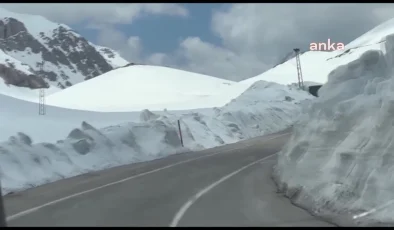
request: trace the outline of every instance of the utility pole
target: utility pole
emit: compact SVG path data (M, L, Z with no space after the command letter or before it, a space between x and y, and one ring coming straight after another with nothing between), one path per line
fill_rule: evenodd
M302 74L300 59L299 55L300 49L296 48L294 50L296 54L297 71L298 79L299 88L302 89L304 89L304 84Z
M39 91L39 115L44 115L46 114L45 107L45 90L44 88L40 88ZM40 67L40 75L42 75L43 71L43 69L44 61L41 62L43 63L38 63L38 64Z

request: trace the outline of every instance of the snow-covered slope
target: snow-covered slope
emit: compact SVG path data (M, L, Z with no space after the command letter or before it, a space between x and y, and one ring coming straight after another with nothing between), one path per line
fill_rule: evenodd
M293 51L292 51L288 53L283 57L278 60L277 64L274 65L273 68L286 62L292 59L296 56L296 53ZM301 55L306 51L301 51L300 54Z
M41 116L37 115L38 106L33 103L1 95L0 100L2 107L0 111L0 172L3 194L11 191L15 191L84 173L124 164L155 159L190 149L199 150L258 136L287 128L296 120L301 108L300 104L306 102L313 97L304 92L287 86L264 82L257 82L238 97L221 108L195 110L191 111L169 111L151 112L147 110L140 112L118 113L103 113L72 110L47 106L47 115ZM204 85L200 92L208 91L210 87L222 86L223 80L215 81L207 77L206 82L214 85ZM181 121L183 140L186 148L181 147L177 129L177 119ZM202 77L198 75L195 84L199 84ZM159 91L158 97L162 96Z
M331 52L309 51L300 56L301 63L303 76L303 81L309 81L321 83L325 83L328 73L333 69L338 66L337 63L328 63L326 60L332 57L334 54ZM287 84L296 83L298 80L297 71L296 60L297 59L293 58L288 61L275 67L270 69L263 73L255 77L250 78L240 82L246 84L252 84L257 81L262 80L279 83L280 84Z
M350 49L359 47L364 46L370 46L368 45L379 43L385 40L388 35L394 34L394 18L393 18L377 26L371 30L356 39L347 45L346 44L346 49Z
M205 108L222 106L242 93L248 86L243 84L195 73L164 67L144 65L135 65L117 69L85 82L79 84L47 97L47 103L51 105L68 108L95 111L113 112L116 111L139 111L144 109L157 110L169 109L174 110Z
M104 47L92 44L91 42L90 45L94 46L96 49L107 61L114 69L120 67L122 67L128 64L129 64L129 62L122 58L119 53L107 47Z
M374 28L356 39L347 45L344 50L339 50L330 52L316 51L310 51L303 53L300 58L303 76L303 80L323 84L327 81L328 74L339 66L344 65L359 58L363 53L369 50L379 50L381 42L384 41L386 36L394 33L394 19L392 19ZM241 81L242 83L251 84L254 82L261 80L276 82L282 84L290 84L298 81L296 63L296 59L293 58L284 63L276 66L257 76Z
M108 48L94 45L66 25L52 22L41 16L16 13L0 8L0 51L1 49L0 67L4 66L9 67L6 71L0 71L0 77L6 78L9 84L23 87L36 88L45 88L48 84L55 87L64 88L94 77L109 71L116 67L126 65L127 61L120 57L118 53ZM36 78L41 79L41 82L30 83L31 78ZM16 70L22 73L11 75L7 72ZM8 64L13 62L13 67ZM42 69L39 64L43 64Z
M294 126L293 134L289 142L279 155L274 175L281 189L298 204L321 216L327 217L339 224L375 225L379 223L394 224L394 116L394 19L372 30L377 36L372 32L364 35L351 44L353 46L366 45L369 41L380 42L383 36L393 32L393 34L383 38L385 42L373 46L377 50L370 50L364 53L357 59L334 70L328 77L328 81L319 91L319 98L314 101L301 117L300 121Z
M45 85L45 81L41 78L37 77L33 75L34 71L26 64L8 55L1 50L0 51L0 74L2 79L0 79L0 94L7 95L16 98L31 101L38 102L39 96L38 88ZM48 95L61 90L58 88L50 85L46 85L46 91L47 95ZM12 84L13 82L20 86L26 86L24 87L19 87Z
M23 100L19 100L11 97L0 94L0 103L1 107L0 112L0 141L6 140L9 136L14 134L17 132L24 132L33 138L34 141L43 142L41 141L51 142L55 142L65 137L71 128L78 126L82 121L86 121L98 128L111 125L115 125L122 122L138 120L138 115L133 115L129 113L95 113L84 111L71 110L49 106L46 106L46 116L41 116L38 114L39 108L38 104ZM34 93L38 94L38 92L34 91L27 92L21 92L30 95ZM15 90L29 90L23 88L15 87Z
M32 102L39 103L39 89L31 89L24 87L19 87L11 85L0 84L0 94L1 96L6 95L15 98L23 100ZM45 95L50 95L57 92L61 90L61 89L51 86L45 90ZM5 110L5 107L1 107L1 109ZM36 105L37 109L38 112L38 105Z

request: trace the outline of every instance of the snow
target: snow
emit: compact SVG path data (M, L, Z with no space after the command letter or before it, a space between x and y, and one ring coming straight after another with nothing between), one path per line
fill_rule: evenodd
M9 96L20 99L34 102L38 102L39 96L39 90L34 90L27 88L22 87L18 87L11 85L6 85L3 80L4 79L0 78L0 94ZM29 75L33 74L30 68L27 64L23 63L16 59L6 54L1 50L0 51L0 63L3 63L16 69L28 75ZM56 87L51 86L47 89L45 89L46 94L49 95L56 92L60 90L60 89Z
M46 106L46 115L41 117L38 113L39 109L38 99L39 99L37 90L26 95L27 89L15 87L14 88L22 90L21 91L16 97L25 97L26 101L17 99L0 94L0 100L2 107L0 111L0 117L1 121L0 126L0 141L8 139L9 136L17 132L24 132L31 136L36 141L40 142L44 141L51 142L55 142L64 138L70 132L70 128L76 127L84 120L99 128L124 122L138 120L138 115L127 113L93 113L86 111L82 111ZM36 102L34 103L28 101L28 100Z
M53 50L47 45L47 42L43 36L49 37L53 37L53 33L60 27L63 27L68 30L76 36L79 37L81 36L76 33L71 31L72 29L68 26L64 24L55 23L40 15L22 14L9 11L3 8L0 8L0 16L6 20L9 18L14 18L23 23L28 32L35 38L44 46L49 50ZM36 60L41 60L41 58ZM32 67L36 65L30 66Z
M105 112L113 112L140 111L144 109L157 110L169 109L170 110L180 110L215 107L224 105L241 94L249 85L243 84L195 73L165 67L144 65L135 65L116 69L82 83L78 84L47 97L47 103L54 106L75 109Z
M13 18L23 23L29 34L31 34L42 45L50 51L52 50L48 42L52 39L58 38L59 28L62 27L67 30L67 33L73 35L68 37L71 39L82 36L74 32L68 25L53 22L39 15L35 15L16 13L0 8L1 19L5 22L11 18ZM0 63L15 63L15 69L31 74L35 71L39 71L38 63L42 63L42 52L37 53L33 53L29 47L23 50L0 51ZM84 75L74 63L70 63L72 67L61 64L61 61L57 63L46 61L43 68L47 72L52 72L56 74L58 78L54 81L48 81L48 83L54 87L59 87L59 83L64 86L70 83L72 84L76 84L83 81L87 76ZM90 45L94 47L113 68L125 65L129 63L116 52L111 49L93 44L94 43L89 42ZM72 47L69 47L71 51L84 52L80 41L79 43ZM56 46L56 49L64 53L66 57L69 56L69 52L64 50L61 46ZM113 54L113 56L104 52L106 50ZM11 61L3 61L6 59ZM81 60L79 61L83 62L86 60ZM70 78L65 78L66 75ZM101 68L97 68L98 71Z
M303 80L323 84L327 82L327 78L330 72L334 70L339 66L344 65L357 59L365 52L369 50L380 50L380 45L382 41L384 41L386 36L394 33L394 19L392 19L374 28L345 46L345 50L339 50L330 52L316 51L310 51L306 52L300 56L300 59L303 76ZM257 76L241 81L242 83L251 84L257 81L262 80L279 83L280 84L290 84L298 82L296 59L293 58L288 61L269 70Z
M373 49L379 49L379 44L374 44L364 47L358 47L346 52L346 50L329 52L313 51L306 52L300 56L301 67L304 81L315 82L321 84L327 83L327 78L328 74L339 66L344 65L359 58L365 51ZM246 84L251 84L259 80L263 80L287 85L298 82L296 59L294 58L265 72L257 76L240 82Z
M100 45L95 45L90 43L90 45L91 45L96 48L96 49L107 61L113 68L116 68L124 66L128 64L129 64L129 62L122 58L119 53L113 50L106 47L98 46ZM113 57L106 53L106 50L109 50L113 55Z
M77 83L81 82L81 74L78 72L74 71L67 66L63 65L56 65L50 62L44 62L43 69L48 72L53 72L58 74L59 80L65 80L61 78L61 74L63 73L70 77L69 79L65 79L67 80L73 84L77 84ZM24 64L29 66L35 69L35 70L39 70L39 67L37 65L42 59L42 54L40 53L34 53L30 51L32 50L28 47L23 51L19 51L15 50L11 52L12 57L16 60L21 60ZM56 82L54 82L50 81L51 87L57 87ZM71 63L71 65L75 68L73 69L77 69L75 65L76 64ZM66 52L62 50L62 52L66 53Z
M309 51L300 56L306 85L323 84L317 99L297 88L296 64L294 58L255 77L238 83L165 67L139 65L124 67L119 55L110 63L119 68L85 82L73 86L65 90L50 89L47 98L47 116L38 116L37 91L0 84L0 173L4 194L21 190L80 174L125 164L151 160L177 153L214 147L282 130L294 124L293 132L289 142L278 155L278 160L273 176L279 187L294 203L307 209L313 213L343 225L351 224L366 225L394 221L394 128L394 95L394 34L394 21L390 20L358 38L346 46L345 50L332 52ZM184 147L180 143L177 128L177 119L181 123Z
M354 48L364 46L370 46L368 45L379 43L385 40L386 36L390 35L394 33L394 18L392 19L387 21L377 26L371 30L356 39L347 45L346 44L346 49Z
M116 69L97 77L63 90L53 86L46 90L46 116L38 115L38 90L33 90L0 84L0 162L0 171L3 193L17 191L88 172L125 164L151 160L181 152L209 148L250 138L284 129L294 123L302 107L314 97L294 87L261 81L245 84L165 67L142 65L123 67L127 62L116 51L93 45ZM0 9L2 17L13 17L23 22L30 33L38 39L42 38L41 32L48 37L52 37L60 25L70 30L67 26L51 22L40 16L17 14ZM42 59L39 54L33 54L29 48L23 51L12 51L7 54L0 52L0 60L12 62L17 69L30 72ZM45 64L44 69L58 73L65 72L70 76L72 83L77 83L77 76L68 67ZM184 143L185 147L181 146L178 134L177 119L181 122ZM47 41L40 40L44 46ZM114 56L108 55L108 49Z
M39 89L35 89L33 90L28 88L22 87L17 87L12 85L8 85L0 83L0 95L3 95L19 99L38 103L39 101ZM55 87L49 87L51 88L44 89L45 94L48 95L52 94L56 92L60 91L60 89ZM6 107L2 107L3 110ZM0 82L2 81L0 78Z
M294 58L255 77L237 83L204 75L165 67L142 65L123 67L126 61L117 54L111 59L100 46L94 46L116 69L100 76L61 91L53 88L47 90L47 115L38 116L38 91L0 84L0 173L4 194L17 191L80 174L126 164L156 159L177 153L214 147L282 130L294 124L293 133L288 143L278 155L278 160L273 176L279 187L296 204L307 209L313 213L343 225L352 224L363 225L394 222L394 144L394 95L394 33L394 20L390 20L359 37L346 46L345 50L330 52L308 51L301 56L301 61L305 85L324 84L317 99L297 88L296 64ZM177 119L181 122L184 146L181 146L177 128ZM0 61L7 58L7 54L0 53ZM15 65L24 65L10 58Z
M17 87L13 85L6 85L1 77L0 80L0 94L20 99L39 103L38 102L39 98L39 90L37 89L33 90L28 88L22 87ZM3 63L9 66L13 66L16 69L25 73L29 75L34 74L30 70L29 66L12 57L7 55L0 49L0 63ZM45 89L46 95L49 95L56 92L60 91L60 89L51 85L49 88Z
M10 56L5 53L1 50L0 51L0 63L3 63L9 65L7 66L13 65L15 69L16 69L23 72L24 73L29 75L32 74L31 70L29 66Z
M309 102L313 97L305 92L292 87L260 81L255 83L251 87L227 104L219 108L210 108L182 111L158 111L152 112L145 110L136 112L110 113L93 112L47 106L47 115L39 117L37 104L2 95L0 95L0 102L2 106L0 113L0 173L4 194L21 190L61 179L89 172L125 164L151 160L182 152L193 150L200 150L234 142L285 129L291 125L297 118L303 104ZM211 88L230 87L227 85L221 86L224 81L201 77L200 81L214 85L200 85L196 75L196 82L190 81L200 87L194 88L186 88L192 93L213 93ZM177 128L177 119L180 120L185 147L181 146ZM164 85L164 81L158 81L158 85ZM166 69L160 69L164 76ZM194 92L195 88L202 91Z
M299 121L295 124L292 136L289 142L279 154L277 165L275 169L274 176L280 187L297 204L316 214L327 218L341 225L353 224L362 225L376 225L380 223L393 223L394 219L394 116L394 98L393 94L394 86L394 35L389 35L383 39L387 41L372 47L363 47L364 53L357 59L345 65L337 67L328 77L328 82L319 90L319 98L312 102L302 114ZM367 33L351 44L357 45L365 44L369 41L377 42L381 40L380 36L394 33L394 21L392 20ZM385 32L379 29L386 29L390 22L389 30ZM379 32L374 39L367 40L375 36L372 32Z
M53 31L54 30L61 26L67 29L71 30L71 28L64 24L55 23L50 21L44 17L39 15L23 14L12 12L7 10L3 8L0 8L0 14L2 18L14 18L24 23L25 26L29 33L33 35L37 39L41 38L40 33L42 32L48 36L48 35L52 35ZM43 44L43 45L47 43L43 40L39 42Z
M43 69L48 72L52 72L56 73L60 82L68 81L73 84L77 84L83 80L83 77L80 72L74 70L78 69L74 63L70 63L74 69L72 69L68 66L59 64L55 64L51 62L45 61L43 67ZM37 64L42 62L42 56L41 52L39 53L33 53L28 46L24 51L13 50L7 54L11 56L15 59L20 61L37 71L40 69ZM49 81L49 84L53 87L57 87L58 81ZM62 74L69 76L69 79L62 79ZM64 53L66 54L68 53L59 47L56 47ZM44 45L46 43L41 43Z
M327 64L325 60L333 56L333 54L329 52L309 51L300 56L301 66L302 66L303 80L306 81L311 81L321 83L325 83L327 74L331 71L333 67L331 65ZM297 69L296 60L297 59L293 58L288 61L269 70L257 76L241 81L241 83L251 84L259 80L263 80L277 83L286 85L298 82Z

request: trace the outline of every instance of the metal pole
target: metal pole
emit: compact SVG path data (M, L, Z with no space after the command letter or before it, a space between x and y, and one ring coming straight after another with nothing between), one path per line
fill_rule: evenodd
M294 50L296 54L296 57L297 71L298 78L299 88L304 89L304 85L303 81L302 72L301 66L300 59L299 55L300 49L297 48L295 49Z
M178 126L180 137L180 139L182 147L184 147L182 135L180 123L180 120L178 120Z
M46 111L45 113L45 90L41 88L40 90L39 88L39 115L45 115Z
M0 227L4 227L8 226L6 224L6 216L4 207L3 198L1 190L2 190L1 185L0 183L0 197L1 195L0 202Z
M39 88L39 115L44 115L46 114L45 107L45 89L41 88L40 90ZM39 63L40 69L40 73L42 76L43 72L43 67L44 61L41 63Z

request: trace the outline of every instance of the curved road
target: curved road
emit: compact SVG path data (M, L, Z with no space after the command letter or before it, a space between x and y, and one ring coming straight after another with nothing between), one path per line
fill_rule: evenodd
M270 177L271 169L276 158L276 154L289 138L289 131L283 131L278 133L202 151L179 154L153 161L123 166L62 180L18 193L5 196L4 204L7 216L8 226L333 226L310 215L305 211L292 205L288 199L276 193L276 188Z

